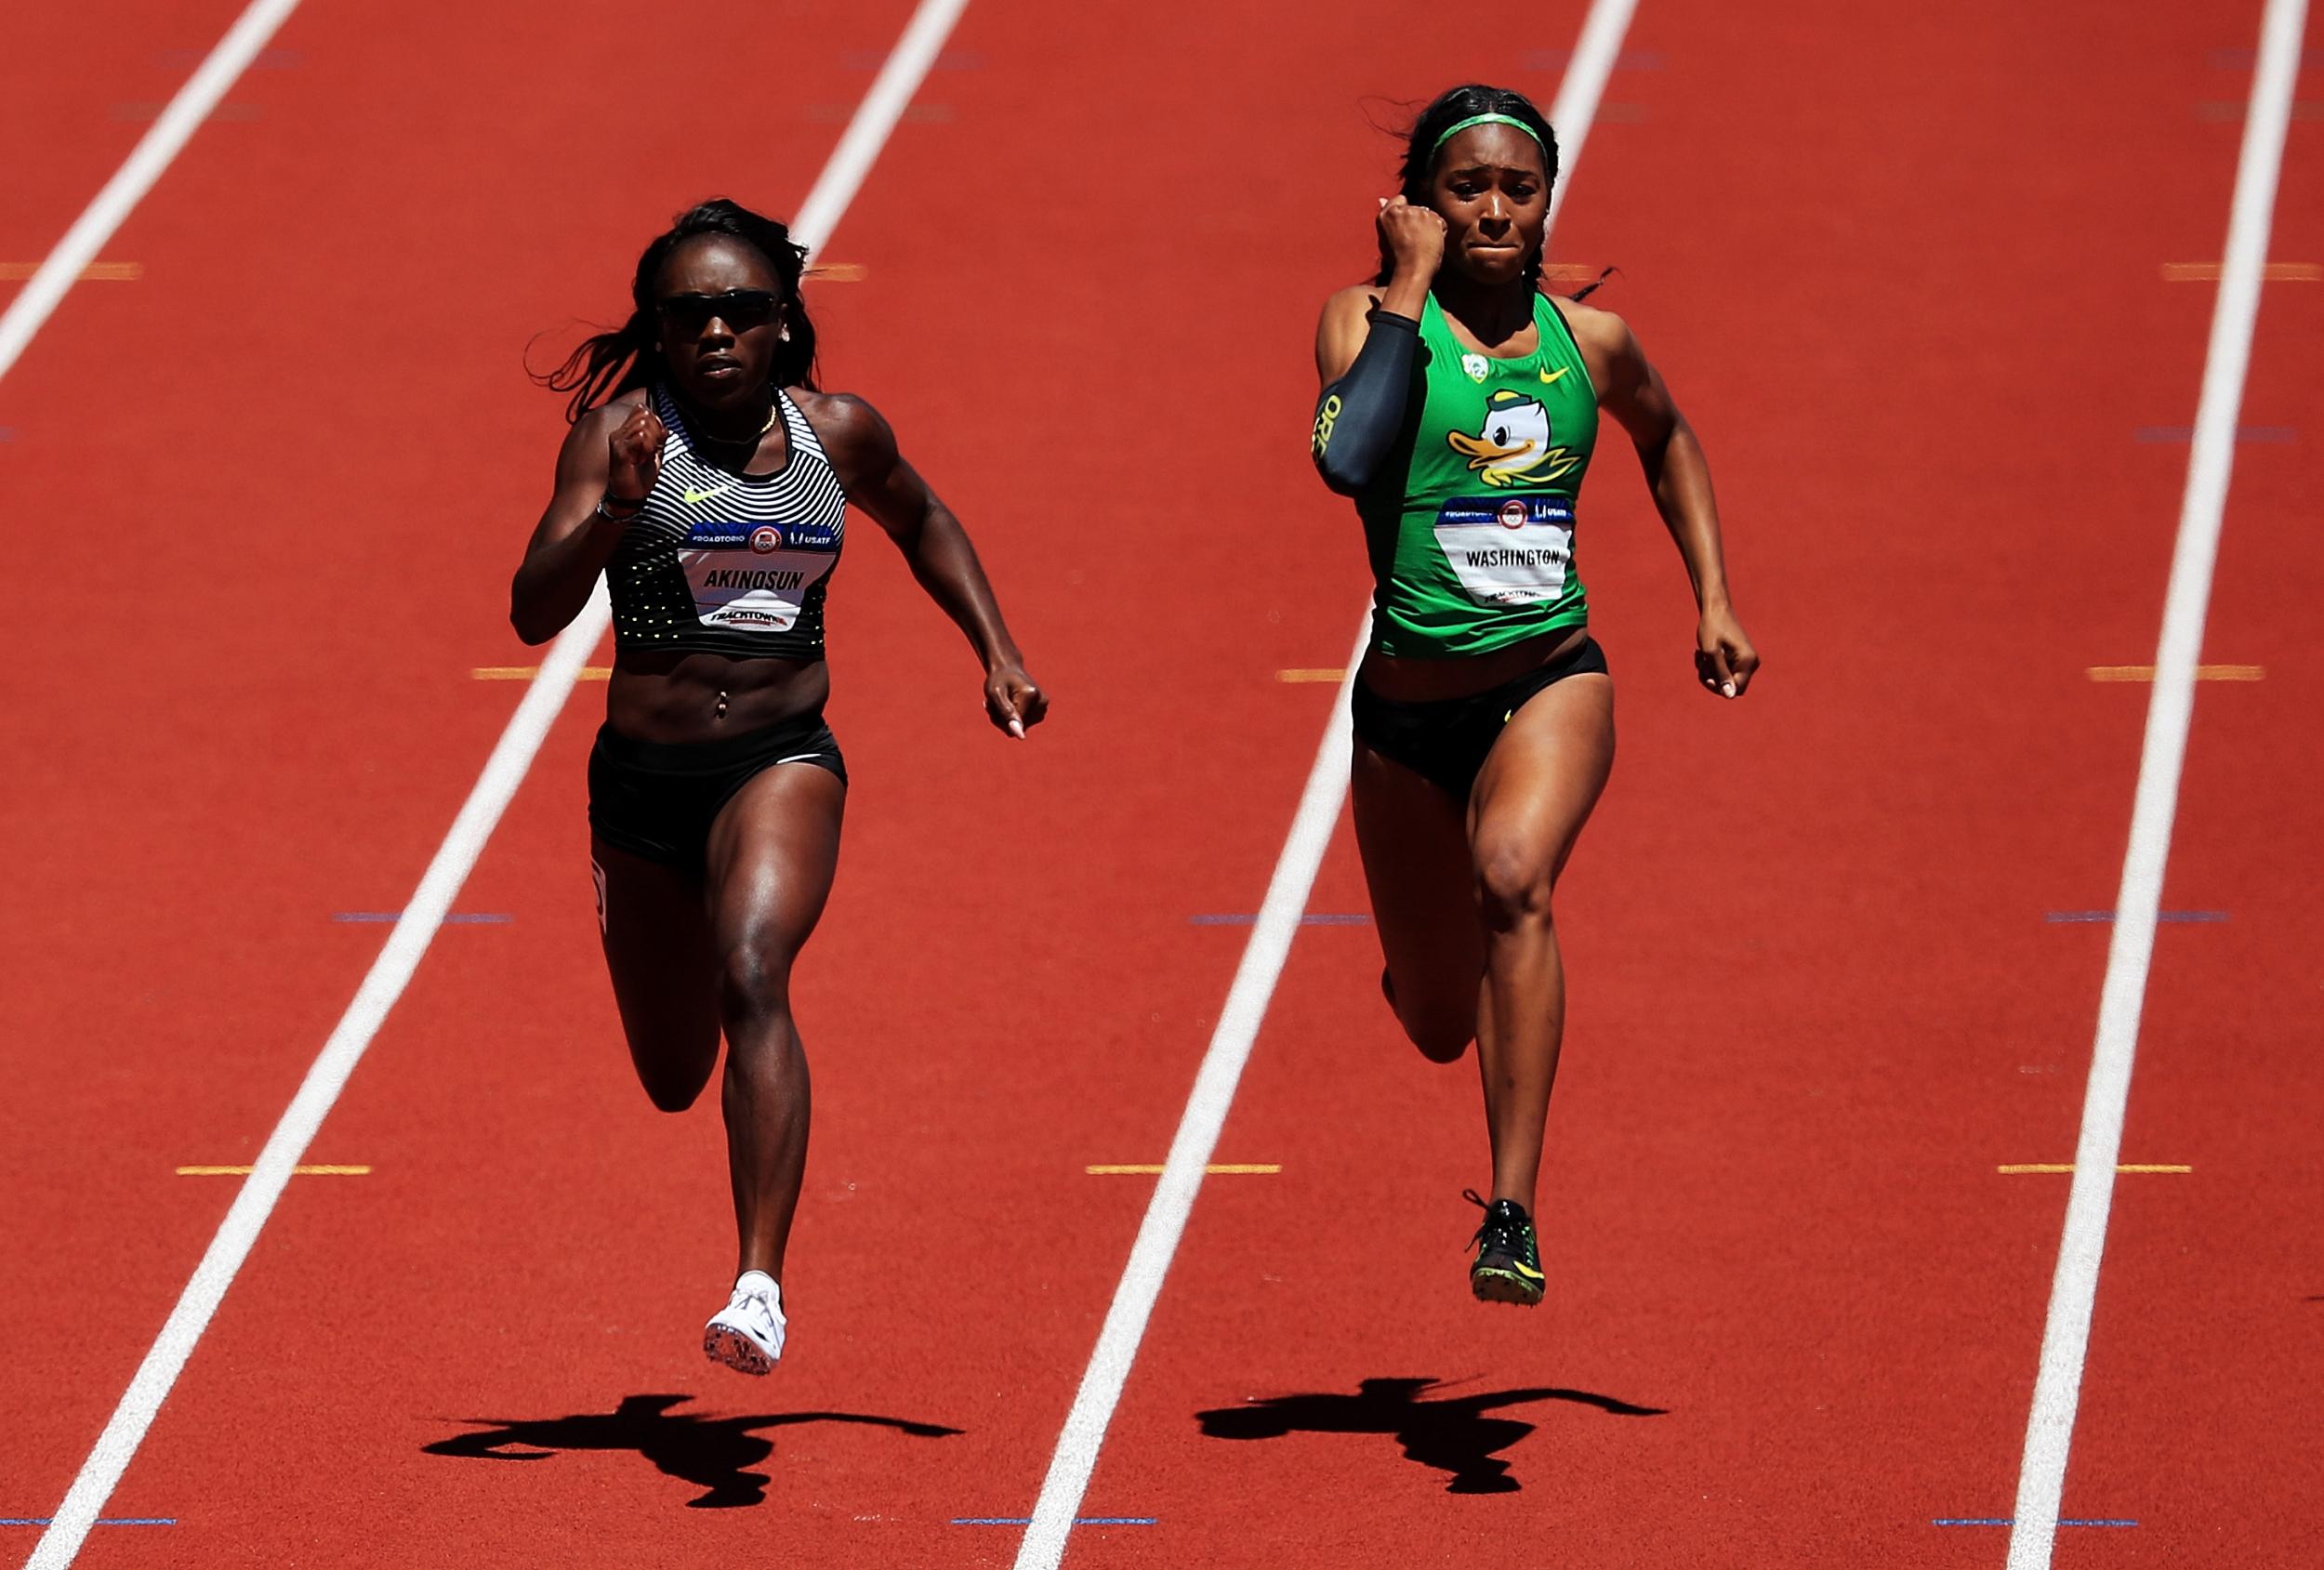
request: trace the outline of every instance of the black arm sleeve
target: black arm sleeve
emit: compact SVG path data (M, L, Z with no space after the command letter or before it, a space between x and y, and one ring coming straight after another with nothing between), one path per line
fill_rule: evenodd
M1326 482L1338 495L1355 495L1373 481L1400 437L1418 353L1418 323L1410 318L1376 310L1367 317L1371 326L1365 342L1346 374L1323 390L1318 402L1312 442L1314 461Z

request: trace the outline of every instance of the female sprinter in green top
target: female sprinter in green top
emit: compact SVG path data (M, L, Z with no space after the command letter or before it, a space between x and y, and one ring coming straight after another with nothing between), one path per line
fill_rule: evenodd
M1327 484L1356 501L1376 581L1373 634L1353 691L1354 824L1386 965L1382 985L1405 1032L1432 1061L1456 1062L1476 1039L1494 1171L1471 1284L1479 1299L1536 1305L1544 1292L1531 1213L1565 1014L1565 980L1552 912L1553 886L1608 776L1614 749L1612 685L1572 557L1577 499L1604 408L1631 435L1657 508L1680 548L1699 602L1696 674L1713 695L1742 697L1760 662L1729 603L1710 474L1699 443L1627 325L1614 314L1542 294L1538 280L1557 146L1546 117L1521 93L1469 85L1436 99L1410 131L1400 191L1377 215L1382 264L1375 283L1338 291L1323 310L1315 355L1322 384L1312 450Z

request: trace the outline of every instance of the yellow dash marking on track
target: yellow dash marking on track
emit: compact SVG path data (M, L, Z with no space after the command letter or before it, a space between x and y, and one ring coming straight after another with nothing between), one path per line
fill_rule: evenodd
M2074 1163L2059 1164L2028 1164L2002 1165L1997 1168L1998 1173L2005 1175L2049 1174L2071 1174L2075 1169ZM2189 1165L2123 1164L2115 1168L2119 1174L2189 1174L2193 1170Z
M1345 678L1345 668L1292 668L1276 671L1276 679L1284 683L1322 682L1338 683Z
M2324 264L2296 262L2265 263L2262 270L2262 280L2275 282L2324 282ZM2169 282L2216 282L2221 276L2222 263L2165 263L2161 265L2162 278Z
M2206 665L2196 667L2197 680L2252 682L2265 679L2265 666L2255 665ZM2153 666L2101 666L2087 667L2088 679L2099 682L2152 682L2155 673Z
M473 667L472 678L482 680L531 680L538 676L540 667L536 666ZM610 678L612 667L596 666L584 666L576 679L581 681L607 681Z
M373 1169L369 1165L301 1165L294 1168L295 1174L341 1176L369 1175ZM255 1169L248 1166L182 1166L176 1168L177 1175L203 1176L248 1175Z
M131 282L142 280L143 272L142 264L136 262L93 262L85 267L78 277L85 282ZM28 281L37 270L39 263L0 262L0 281Z
M1085 1169L1089 1175L1159 1175L1164 1169L1163 1163L1142 1164L1089 1165ZM1206 1167L1206 1173L1211 1175L1274 1175L1281 1173L1282 1166L1274 1164L1213 1164Z
M806 270L806 279L810 282L855 283L865 281L868 274L867 265L860 263L836 262L814 264Z

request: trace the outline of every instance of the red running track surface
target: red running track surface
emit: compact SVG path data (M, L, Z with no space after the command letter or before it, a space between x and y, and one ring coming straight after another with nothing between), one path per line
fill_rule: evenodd
M1994 1169L2071 1155L2106 930L2043 919L2113 900L2146 690L2087 680L2084 666L2150 660L2186 451L2136 433L2191 421L2212 290L2160 281L2162 262L2218 259L2237 134L2193 106L2240 95L2258 9L1965 7L1911 20L1817 1L1774 13L1644 0L1561 221L1559 257L1624 268L1602 301L1631 317L1709 442L1764 685L1732 709L1692 690L1683 577L1622 455L1591 483L1584 563L1621 689L1622 759L1562 899L1576 1000L1543 1194L1552 1306L1527 1316L1466 1300L1458 1189L1485 1170L1472 1072L1431 1069L1394 1038L1361 927L1303 930L1218 1156L1284 1168L1206 1186L1083 1510L1158 1524L1077 1530L1071 1564L1998 1565L2004 1533L1931 1522L2008 1514L2067 1181ZM1528 13L1518 37L1431 32L1385 5L1267 21L1213 4L1099 16L976 0L825 255L868 271L816 289L828 383L871 396L974 532L1058 716L1023 748L988 734L958 640L866 531L834 589L835 717L856 778L841 886L797 982L819 1104L792 1279L794 1352L763 1384L706 1366L693 1345L731 1259L716 1110L656 1116L630 1083L591 934L579 780L598 689L578 692L456 907L511 920L446 929L309 1154L371 1176L297 1179L107 1511L178 1524L97 1531L83 1564L1009 1563L1017 1533L953 1519L1027 1514L1149 1190L1085 1165L1161 1160L1242 940L1187 917L1254 909L1324 722L1328 689L1274 678L1343 659L1364 595L1353 521L1300 462L1314 307L1367 265L1367 213L1393 156L1359 105L1482 75L1552 97L1580 7ZM233 1193L175 1166L251 1159L384 933L330 919L408 894L514 701L501 595L554 451L554 403L520 378L524 340L616 312L634 250L674 208L711 191L795 207L907 8L463 14L313 3L231 96L257 113L205 127L109 250L146 277L77 290L0 390L8 495L83 541L82 575L8 574L6 707L25 745L0 785L20 981L0 997L13 1075L0 1167L20 1235L0 1306L3 1514L53 1510ZM2243 419L2301 439L2240 448L2206 660L2265 665L2266 681L2202 688L2167 904L2230 917L2162 930L2123 1159L2195 1168L2120 1183L2066 1513L2141 1523L2061 1533L2060 1565L2308 1563L2323 1523L2298 1460L2316 1450L2316 1027L2313 763L2294 660L2315 580L2316 285L2270 284ZM4 219L34 261L135 135L55 128L152 73L140 49L204 46L224 21L123 9L42 20L43 58L87 57L94 87L12 60L7 125L60 148ZM2314 139L2295 125L2273 256L2317 260ZM1309 908L1365 908L1344 825ZM510 1421L522 1463L429 1451Z

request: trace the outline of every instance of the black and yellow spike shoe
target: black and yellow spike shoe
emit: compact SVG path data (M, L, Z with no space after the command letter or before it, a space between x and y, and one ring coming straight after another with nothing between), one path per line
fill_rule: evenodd
M1544 1296L1545 1276L1539 1266L1535 1229L1525 1209L1512 1200L1497 1199L1487 1203L1472 1191L1464 1191L1464 1197L1485 1209L1484 1220L1470 1246L1479 1251L1470 1272L1473 1295L1480 1300L1536 1307Z

